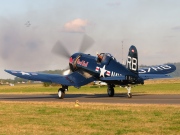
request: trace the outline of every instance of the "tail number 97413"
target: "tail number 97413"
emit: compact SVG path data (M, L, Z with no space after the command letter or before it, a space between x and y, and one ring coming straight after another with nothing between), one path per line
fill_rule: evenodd
M127 67L132 70L135 71L137 70L137 59L132 57L128 56L127 63Z

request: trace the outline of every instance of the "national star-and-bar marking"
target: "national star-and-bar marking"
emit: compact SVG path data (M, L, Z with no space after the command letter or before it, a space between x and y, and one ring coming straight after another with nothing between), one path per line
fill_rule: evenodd
M35 75L39 75L36 73L32 73L34 72L30 73L21 71L22 72L15 71L11 71L11 73L15 74L19 73L23 75L29 75L27 76Z
M105 65L104 64L103 68L101 68L97 66L96 65L95 71L99 72L100 70L100 77L104 77L105 75L110 76L111 72L105 69Z

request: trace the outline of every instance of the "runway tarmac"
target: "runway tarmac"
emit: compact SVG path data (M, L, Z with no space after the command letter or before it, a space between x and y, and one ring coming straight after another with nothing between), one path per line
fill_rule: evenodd
M57 95L58 94L0 94L0 101L30 101L49 102L75 102L77 99L79 102L100 103L109 103L116 104L120 103L125 104L179 104L180 106L180 94L162 94L158 95L152 94L133 94L133 97L128 99L126 94L117 94L113 97L108 97L107 94L93 94L95 95L87 94L66 94L64 99L59 99Z

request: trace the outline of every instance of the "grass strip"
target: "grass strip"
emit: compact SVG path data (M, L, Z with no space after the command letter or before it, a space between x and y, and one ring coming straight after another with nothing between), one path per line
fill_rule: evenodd
M70 135L74 134L83 135L85 134L96 135L106 134L111 135L124 135L122 134L131 135L136 134L140 135L149 134L180 134L180 106L176 105L126 105L118 104L114 105L110 104L80 103L80 107L75 107L73 103L65 103L49 102L45 103L41 102L0 102L0 134L12 135L15 134L23 134L27 135L34 134L42 135L40 134L53 135Z

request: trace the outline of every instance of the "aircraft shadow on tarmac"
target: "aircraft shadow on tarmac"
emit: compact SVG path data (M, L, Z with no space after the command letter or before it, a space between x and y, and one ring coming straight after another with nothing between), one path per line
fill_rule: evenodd
M67 94L66 93L65 98L78 98L82 97L87 98L109 98L107 97L112 98L114 98L112 97L110 97L106 94ZM117 93L119 94L115 94L114 97L119 97L122 98L127 98L127 94L125 93ZM133 94L133 96L142 96L145 94ZM56 95L53 96L58 97Z
M2 95L0 96L0 100L43 100L48 99L46 100L53 99L59 99L57 95L58 94L40 94L42 95L38 94L37 95L35 94L30 94L32 95L24 94L25 95L21 94L5 94L7 95ZM88 99L93 98L91 99L96 98L101 98L99 99L106 98L119 98L117 97L123 98L127 98L127 94L125 93L118 93L113 96L115 97L108 97L108 95L106 94L67 94L65 95L65 99L68 98L68 99L79 98L86 98ZM140 94L137 93L133 94L133 96L143 96L146 94Z

